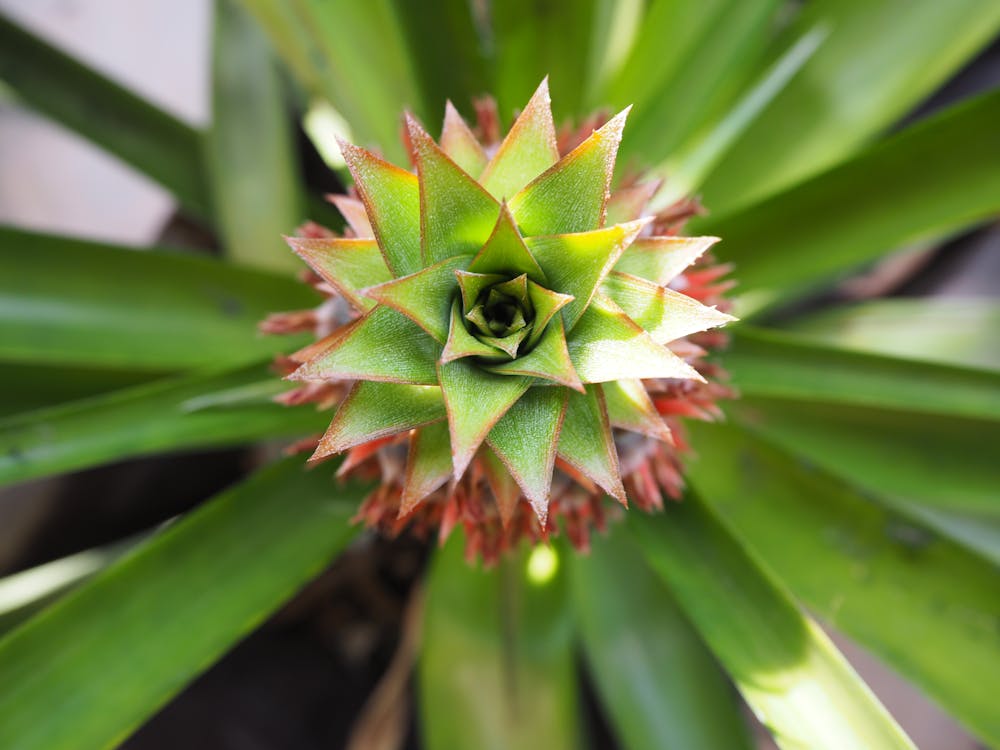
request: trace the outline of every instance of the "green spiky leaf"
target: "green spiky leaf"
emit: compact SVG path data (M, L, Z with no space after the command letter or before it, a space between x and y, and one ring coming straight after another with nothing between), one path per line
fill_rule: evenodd
M707 249L717 242L717 237L666 237L640 238L634 241L626 250L615 265L614 270L649 280L656 284L665 286L671 282L685 269L705 253Z
M656 409L648 393L640 380L629 380L623 379L602 384L602 389L604 393L610 422L613 427L643 434L664 441L671 442L670 430Z
M628 110L625 110L591 135L587 140L534 180L510 200L510 206L519 226L527 234L561 234L594 230L603 224L606 204L618 147Z
M440 143L442 150L463 170L472 176L479 176L487 165L488 159L481 145L460 114L451 103L447 101Z
M496 273L500 274L523 273L538 284L546 284L546 276L527 247L508 208L504 205L491 235L469 265L469 270L476 273L485 274Z
M567 390L556 388L531 388L506 413L490 431L487 441L515 479L537 515L543 529L546 521L549 490L551 484L558 439L566 407Z
M370 224L390 270L397 276L415 272L421 269L420 218L420 197L417 177L381 159L365 149L341 141L341 150L365 207Z
M559 157L549 98L548 81L546 77L542 82L508 133L490 162L482 173L480 180L485 188L498 199L509 200L533 179L557 162Z
M592 231L550 236L532 237L527 242L529 249L550 281L552 287L575 298L566 306L562 313L567 329L571 330L589 305L600 284L621 255L645 225L643 220Z
M413 510L420 501L443 485L451 478L453 470L448 427L447 422L443 421L425 426L416 431L411 439L403 490L400 506L400 516L404 516Z
M450 323L450 312L457 289L456 272L468 265L470 259L466 256L458 256L441 261L416 273L363 290L365 296L390 307L404 314L443 345L447 340Z
M542 378L576 390L582 390L583 386L570 358L563 325L561 319L555 318L548 326L541 338L531 351L509 362L504 362L486 367L492 372L504 374L518 374Z
M609 275L602 284L602 291L620 307L632 320L649 333L653 340L661 345L682 337L732 322L735 318L714 308L704 305L689 297L640 278L615 272Z
M574 366L584 383L593 383L624 379L647 378L680 378L702 380L701 376L680 358L658 343L637 324L609 300L597 298L586 311L568 338L569 353Z
M395 434L432 422L444 419L445 415L443 396L439 387L367 381L361 381L355 385L340 406L332 422L320 441L312 459L323 458L370 441Z
M488 373L463 359L440 364L438 370L446 404L451 437L455 476L460 477L491 429L514 403L521 397L531 384L529 377L499 375Z
M360 310L366 311L374 307L374 302L357 293L363 288L389 281L392 277L375 239L325 238L293 238L287 238L288 245L325 280Z
M603 392L600 385L588 385L584 393L571 393L568 400L566 413L559 439L558 453L561 458L595 482L603 489L623 504L628 504L619 473L618 457L612 436Z
M407 117L407 125L419 176L421 247L425 264L432 264L456 255L475 252L481 247L497 220L499 205L475 180L450 159L412 117Z
M305 381L324 379L359 379L425 385L437 385L434 365L441 348L431 337L408 318L390 307L378 305L363 317L332 335L320 354L309 361L294 372L290 379Z

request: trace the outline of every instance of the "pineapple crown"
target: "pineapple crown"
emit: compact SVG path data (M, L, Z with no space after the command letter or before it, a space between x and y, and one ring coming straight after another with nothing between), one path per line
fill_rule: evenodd
M559 153L546 80L544 80L491 156L449 102L439 144L408 114L406 134L416 173L394 166L366 149L340 143L359 198L335 198L355 237L289 237L289 245L356 310L357 318L292 357L299 365L288 379L307 382L354 381L312 458L317 460L400 433L411 432L399 516L407 516L434 490L461 478L478 450L502 462L545 527L556 457L623 503L627 502L611 427L620 426L669 442L672 436L642 383L650 379L703 381L701 374L667 345L674 341L734 319L668 286L717 239L653 236L649 218L639 217L646 200L608 201L616 157L628 109L618 114L563 156ZM514 509L498 508L506 523Z

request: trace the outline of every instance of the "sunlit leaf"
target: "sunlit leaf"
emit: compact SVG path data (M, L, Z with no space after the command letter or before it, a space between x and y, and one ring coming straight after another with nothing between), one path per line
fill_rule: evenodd
M663 514L643 517L630 513L628 523L650 564L670 588L681 607L781 748L839 749L904 748L912 750L913 745L817 625L796 607L787 593L698 498L689 494L683 502L669 504Z
M559 157L549 95L547 77L542 82L509 131L480 177L483 186L498 199L508 200L514 197L523 187L558 161Z
M421 734L428 750L475 748L485 750L538 747L548 750L575 750L580 747L576 675L572 645L572 623L566 600L565 581L557 567L544 577L531 576L525 549L493 570L483 571L464 564L460 539L454 536L434 558L428 579L418 677Z
M683 748L687 750L750 749L753 745L730 683L665 586L648 567L623 529L616 529L605 538L595 538L589 555L573 555L569 564L573 604L590 673L601 700L624 747L634 750L650 748Z
M993 38L1000 25L1000 7L989 0L957 0L951 3L934 0L820 0L807 4L785 36L792 40L817 27L831 28L831 34L821 48L741 138L703 188L704 201L718 213L760 200L838 163L892 125L951 76ZM925 151L921 153L919 186L933 186L935 195L943 197L951 190L925 170L932 165L945 166ZM978 150L965 147L974 139L955 137L968 159L985 158ZM882 188L862 178L854 183L866 193L887 195ZM980 114L982 129L997 115ZM978 143L996 142L984 131ZM883 200L871 207L882 213L886 208ZM915 177L905 177L898 184L907 185ZM791 216L806 217L789 206Z
M1000 648L992 625L1000 615L1000 579L991 565L867 500L845 485L732 426L693 424L692 441L706 459L693 464L690 478L704 498L804 604L830 624L855 639L906 676L993 745L1000 740L1000 728L992 692L983 688L995 683L1000 670Z
M683 378L702 379L698 373L680 358L658 343L611 302L596 298L567 338L571 360L582 381L590 383L633 378Z
M510 207L519 227L526 235L561 234L590 231L599 228L603 223L607 198L618 148L628 112L627 108L596 131L585 141L548 170L531 182L510 200Z
M622 254L646 224L642 220L581 233L528 237L526 244L550 281L552 287L560 292L575 297L563 308L562 315L568 331L572 329L586 309L601 283Z

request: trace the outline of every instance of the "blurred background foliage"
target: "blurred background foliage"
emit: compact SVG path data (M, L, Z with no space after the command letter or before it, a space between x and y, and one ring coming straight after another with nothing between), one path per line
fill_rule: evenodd
M0 73L4 99L55 120L170 191L177 207L168 238L143 251L13 226L0 228L0 477L0 520L50 477L167 452L177 464L114 464L121 505L86 533L40 538L30 555L10 558L0 594L0 746L14 748L171 747L169 730L133 732L318 574L327 571L277 618L301 644L308 624L326 616L340 640L352 622L343 604L363 586L392 591L382 656L367 666L372 678L322 730L276 700L257 710L293 727L260 727L246 710L225 733L199 735L200 746L503 748L736 748L754 745L744 704L781 748L909 748L912 743L819 627L851 638L937 703L979 741L999 748L1000 565L1000 367L996 297L932 298L957 265L996 272L1000 174L1000 93L996 89L1000 5L990 0L436 0L217 0L213 10L210 125L193 127L37 35L8 2L0 19ZM689 496L657 517L630 516L579 559L557 545L524 552L491 572L467 568L456 540L433 552L407 539L390 544L358 536L348 519L368 487L331 484L332 468L304 474L297 459L280 460L235 481L274 454L273 444L323 429L326 415L270 403L282 386L266 368L282 341L258 337L255 325L266 313L315 303L281 237L307 218L335 227L342 221L321 197L346 185L335 135L375 149L404 165L399 116L406 107L435 132L448 99L470 118L476 96L493 93L503 118L510 118L547 74L558 123L633 105L619 161L623 175L641 166L666 176L658 204L694 192L709 210L689 231L722 236L718 258L735 263L738 325L724 363L744 398L728 406L726 423L693 425ZM78 472L59 491L79 501L106 486ZM332 679L317 694L329 701L345 689Z

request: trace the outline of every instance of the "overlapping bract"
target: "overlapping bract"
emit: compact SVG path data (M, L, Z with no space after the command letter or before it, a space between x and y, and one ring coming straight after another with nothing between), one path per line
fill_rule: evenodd
M289 379L308 382L355 381L313 456L319 459L396 435L410 435L398 513L403 517L443 485L458 483L476 455L496 471L502 466L545 527L556 459L567 471L627 503L611 425L669 442L671 435L643 386L643 380L702 381L702 375L668 346L669 342L731 321L728 315L667 287L714 239L651 236L650 220L638 215L646 201L624 192L607 219L615 158L628 111L613 118L570 151L560 156L544 80L491 159L456 111L449 106L439 146L412 117L405 122L415 174L354 145L342 144L358 198L336 198L354 237L293 238L288 241L300 256L356 310L357 317L296 356L299 365ZM495 490L497 510L506 525L519 498Z

